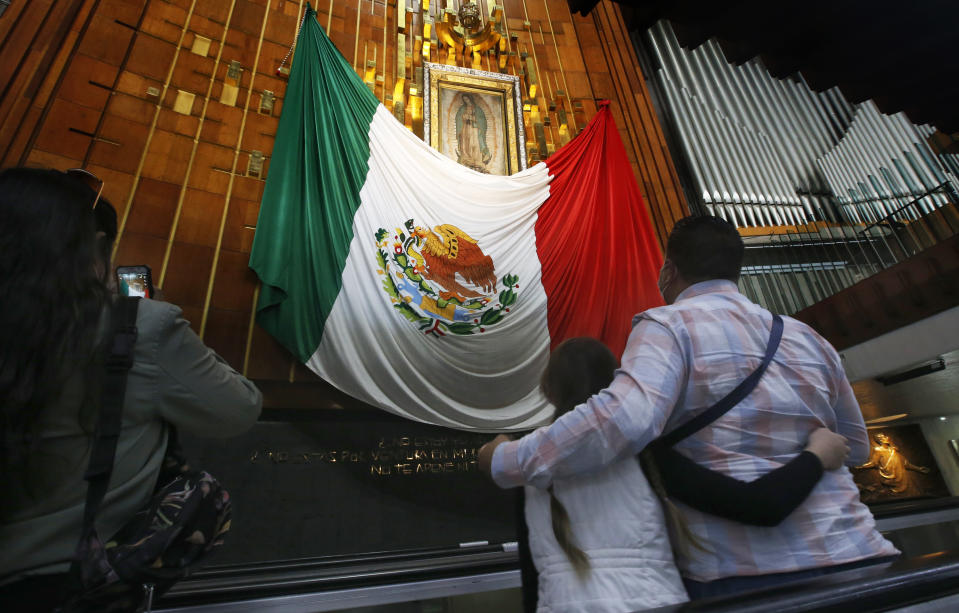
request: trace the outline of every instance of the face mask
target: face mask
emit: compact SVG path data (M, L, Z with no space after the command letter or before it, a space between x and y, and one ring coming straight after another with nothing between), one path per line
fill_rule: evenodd
M672 264L666 261L661 269L657 284L661 295L666 301L666 292L673 281Z

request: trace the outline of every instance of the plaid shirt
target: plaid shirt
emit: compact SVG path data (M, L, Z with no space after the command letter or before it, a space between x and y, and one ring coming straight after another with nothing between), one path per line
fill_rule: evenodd
M672 305L651 309L636 316L619 371L609 387L547 427L496 449L492 462L492 477L501 488L529 484L544 489L556 478L588 473L626 456L636 454L661 434L681 425L722 398L759 365L768 342L772 314L742 296L733 282L715 279L688 287ZM812 430L824 426L849 438L849 466L866 462L870 446L861 413L835 350L811 328L787 316L781 345L754 392L714 423L676 445L676 449L709 468L748 482L784 464L801 452ZM702 582L724 577L789 572L898 553L876 530L871 512L862 504L850 471L846 467L826 473L803 504L777 527L756 527L725 520L677 503L692 531L711 551L686 546L686 555L677 550L677 564L685 576Z

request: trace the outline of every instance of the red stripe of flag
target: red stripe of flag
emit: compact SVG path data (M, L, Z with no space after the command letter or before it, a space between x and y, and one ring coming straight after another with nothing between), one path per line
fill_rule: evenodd
M664 304L656 284L663 258L646 208L607 102L580 134L546 161L553 179L550 185L550 196L540 208L535 228L538 255L542 266L542 283L547 296L549 330L552 348L567 338L589 336L602 340L617 357L621 355L631 328L633 314Z

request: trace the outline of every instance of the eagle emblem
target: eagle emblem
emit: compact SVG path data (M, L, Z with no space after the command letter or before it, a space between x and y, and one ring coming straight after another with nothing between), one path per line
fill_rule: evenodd
M420 227L411 219L393 233L381 228L375 233L377 273L384 277L382 284L395 309L407 319L417 325L426 335L443 336L447 333L462 335L481 333L507 316L517 299L519 277L509 273L498 279L492 258L483 251L477 240L459 228L450 224Z

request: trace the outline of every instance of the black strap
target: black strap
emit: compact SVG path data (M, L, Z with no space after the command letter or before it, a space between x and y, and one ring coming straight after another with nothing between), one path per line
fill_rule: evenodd
M712 423L734 407L753 391L767 368L780 343L783 330L783 319L778 315L774 313L770 336L763 359L759 366L733 390L723 398L702 413L657 440L655 444L663 448L672 446Z
M84 477L88 482L88 486L81 539L86 539L93 530L95 517L106 493L113 467L122 420L122 408L128 373L133 364L133 354L137 336L136 318L140 299L136 297L121 297L115 306L113 314L112 337L109 353L106 360L106 373L103 380L98 421L89 463Z

